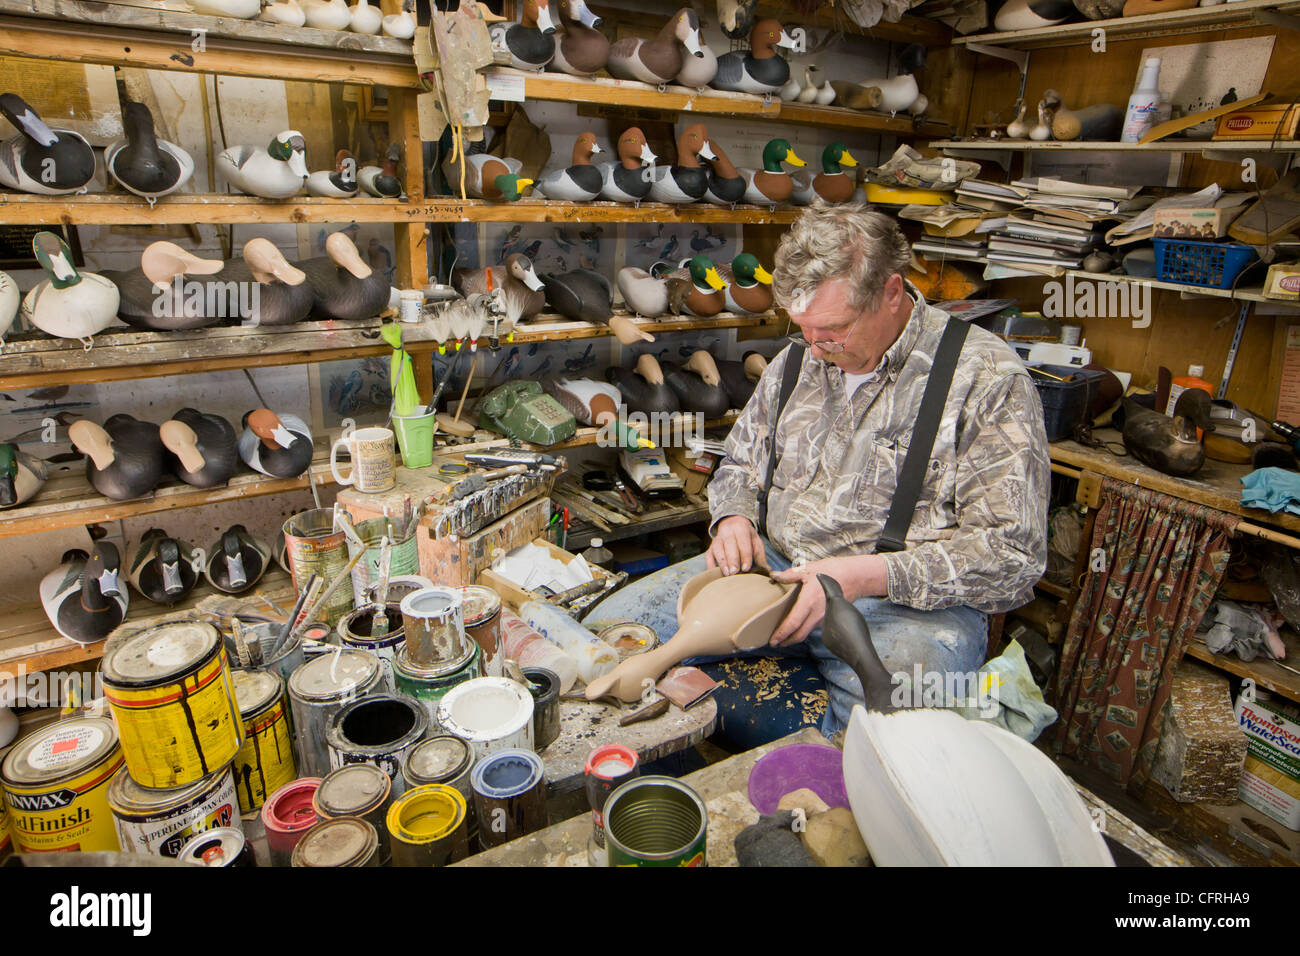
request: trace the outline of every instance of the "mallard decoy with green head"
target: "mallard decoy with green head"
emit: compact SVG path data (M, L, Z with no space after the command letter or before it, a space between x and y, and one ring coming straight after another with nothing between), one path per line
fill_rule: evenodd
M749 253L741 253L735 257L729 265L717 264L718 274L725 284L724 297L727 310L743 314L763 314L771 311L773 303L772 275L761 266L757 257Z
M842 143L836 142L828 145L823 151L821 159L821 171L814 174L811 169L804 169L792 175L794 186L791 201L797 205L810 205L817 197L833 205L850 201L856 188L856 179L845 172L845 168L858 167L858 163Z
M687 261L685 267L674 272L667 278L671 280L682 280L689 281L690 287L681 303L683 309L690 314L701 317L713 317L723 310L726 305L724 291L726 286L712 260L707 256L700 254Z
M473 198L512 202L520 199L524 191L533 185L533 180L521 177L522 161L507 157L501 158L484 153L478 153L465 156L464 185L466 194ZM460 192L460 163L447 162L442 166L449 185L455 194Z
M45 462L23 452L15 443L0 443L0 509L12 507L22 504L34 497L48 477L48 469Z
M759 205L770 205L788 201L793 194L794 184L790 174L784 171L782 162L798 167L806 166L805 161L798 157L787 140L778 138L768 142L763 151L763 168L758 170L744 169L740 171L746 182L745 201Z

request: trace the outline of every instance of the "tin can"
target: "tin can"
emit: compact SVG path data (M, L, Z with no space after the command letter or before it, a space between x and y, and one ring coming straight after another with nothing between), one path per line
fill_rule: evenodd
M269 854L272 866L289 866L294 848L305 833L319 821L313 805L314 794L321 782L321 778L301 778L286 785L273 793L263 806L261 816L265 829Z
M649 776L632 779L622 784L609 795L604 806L605 835L608 866L706 866L706 846L708 815L704 802L692 788L678 780L662 776Z
M107 798L109 781L124 763L116 727L107 717L83 717L63 720L36 730L20 740L8 751L0 770L15 853L66 851L118 851L120 846Z
M603 811L609 794L623 783L638 776L640 771L638 753L623 745L613 744L595 748L589 756L585 766L585 779L587 798L592 811L593 835L597 846L603 847L605 843Z
M13 853L12 839L9 825L8 808L4 799L0 797L0 862Z
M364 819L375 827L379 845L377 850L381 865L386 864L391 857L391 849L386 823L388 812L394 798L392 781L386 773L374 764L362 763L345 766L330 772L322 781L315 794L313 804L319 820L349 817Z
M301 636L294 636L281 646L279 637L283 624L271 622L263 622L244 626L244 633L247 639L257 641L261 651L261 663L252 669L272 671L277 673L284 682L306 660ZM236 665L240 660L233 636L226 636L224 640L228 660ZM325 632L327 638L329 633L327 628Z
M193 783L230 764L243 743L243 726L235 699L231 670L220 634L210 624L186 622L160 625L133 635L106 651L102 665L103 684L119 732L124 759L133 781L150 789L169 789Z
M505 750L494 753L478 762L472 772L475 812L478 823L480 840L485 848L491 848L547 826L546 791L543 762L535 753L525 750Z
M371 602L367 597L367 590L379 580L382 538L390 537L390 576L419 575L418 543L414 528L402 541L393 540L394 530L390 518L381 516L363 521L354 526L365 547L365 553L352 572L352 583L355 606L361 606Z
M461 594L457 589L434 586L407 595L400 603L403 620L408 660L413 664L425 668L448 664L464 658L472 643L465 635Z
M473 790L470 778L474 761L473 752L465 741L450 735L439 735L421 741L409 753L403 767L403 776L409 788L437 783L453 787L462 795L468 807L472 807ZM467 812L467 834L469 847L479 847L477 819L473 812Z
M467 806L464 796L453 787L440 784L429 784L413 788L391 806L386 822L392 848L393 865L403 867L421 867L444 866L465 858L468 854L467 827Z
M290 676L288 687L294 725L298 772L312 776L322 776L331 769L326 733L331 718L350 701L363 696L380 687L383 673L380 663L374 655L354 649L337 648L330 653L316 657L304 664Z
M378 866L378 838L375 828L367 821L355 818L337 818L320 822L306 832L293 851L291 865L295 867L323 867L328 868Z
M314 509L297 514L288 519L283 526L286 550L295 589L300 592L312 573L320 574L327 582L334 580L346 567L350 559L346 536L341 530L335 532L333 511L329 509ZM320 615L329 626L333 627L352 606L354 597L349 589L340 586Z
M394 797L399 796L407 789L401 771L407 754L426 734L429 724L427 713L419 702L409 697L386 694L373 694L346 704L334 714L326 730L326 738L332 770L351 764L366 763L375 765L386 774L393 783Z
M439 703L438 724L445 731L466 741L479 761L492 752L517 749L533 750L533 698L526 688L507 678L480 677L460 684L448 691Z
M424 668L410 662L406 646L399 648L394 660L394 684L397 691L419 701L429 715L431 728L438 728L438 707L443 697L454 687L467 681L481 676L480 663L480 652L477 645L471 642L464 657L445 665Z
M383 663L390 685L394 679L393 663L397 650L404 642L403 621L398 603L390 602L385 605L389 628L385 635L376 638L373 634L373 624L379 606L375 603L359 607L345 614L337 626L337 633L342 645L374 653Z
M244 728L245 740L232 765L241 814L250 813L261 807L269 795L296 777L297 773L293 750L293 735L289 720L287 697L283 680L275 671L235 670L233 676L236 698Z
M193 835L215 828L238 828L240 824L233 774L229 768L224 768L195 783L171 789L155 790L142 787L129 776L127 767L113 777L108 790L108 801L114 817L122 851L175 858Z
M199 833L186 842L177 857L183 862L211 867L225 867L234 868L255 867L256 863L251 844L240 830L232 828L219 828Z
M466 634L476 642L481 652L481 668L484 676L504 677L504 646L501 628L501 615L502 603L498 594L490 588L477 585L461 586L463 623Z
M524 667L521 672L531 683L528 689L533 698L533 727L534 749L541 752L560 735L560 711L559 696L560 678L553 671L543 667Z
M597 637L614 648L618 652L620 661L648 652L659 644L657 633L650 626L637 622L627 621L611 625L599 631Z

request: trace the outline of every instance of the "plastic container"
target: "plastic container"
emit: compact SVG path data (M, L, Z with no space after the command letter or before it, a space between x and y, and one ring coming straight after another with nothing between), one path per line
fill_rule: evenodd
M1208 396L1213 397L1214 386L1202 378L1205 370L1203 365L1190 365L1186 376L1180 376L1173 378L1165 414L1172 416L1179 397L1188 389L1199 389L1205 392Z
M1105 374L1101 371L1062 366L1045 365L1037 366L1046 372L1059 377L1071 377L1071 381L1061 382L1031 373L1043 407L1045 429L1048 441L1056 441L1069 437L1077 425L1083 422L1093 393L1099 386Z
M1157 239L1153 240L1156 258L1156 273L1159 280L1222 289L1230 289L1238 276L1255 258L1255 250L1249 245L1241 244L1179 239Z
M567 693L576 681L579 673L578 665L575 659L555 644L549 641L508 609L503 608L501 614L501 626L506 658L515 660L521 667L530 666L545 667L559 676L561 694Z
M1133 93L1129 99L1122 129L1121 143L1137 143L1155 124L1161 105L1159 86L1160 58L1153 57L1146 59L1141 77Z
M588 684L612 670L619 664L619 653L612 647L599 639L594 633L554 606L543 601L528 601L520 606L520 615L527 625L564 650L577 664L579 676Z
M583 551L581 555L588 564L593 564L607 569L613 563L614 557L611 551L603 546L603 540L599 538L591 538L590 547Z

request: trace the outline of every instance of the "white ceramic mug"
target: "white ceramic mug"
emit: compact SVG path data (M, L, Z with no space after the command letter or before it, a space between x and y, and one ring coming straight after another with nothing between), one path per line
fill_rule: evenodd
M368 427L355 430L336 441L331 450L330 465L334 480L341 485L353 485L359 492L368 493L387 491L395 486L394 434L391 429L379 427ZM346 477L340 473L337 458L340 448L347 448L352 459L352 470Z

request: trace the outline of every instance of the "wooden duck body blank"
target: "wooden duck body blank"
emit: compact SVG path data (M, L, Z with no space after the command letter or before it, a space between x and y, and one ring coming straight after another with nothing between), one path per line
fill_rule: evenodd
M152 528L143 535L129 567L128 578L138 592L153 603L171 606L184 599L196 585L199 576L190 562L191 546L168 536L162 529Z
M629 266L619 270L616 280L620 292L628 309L640 316L654 318L668 314L668 295L666 281L652 272L636 267Z
M159 241L149 245L142 253L140 266L132 270L104 273L119 289L118 317L131 326L157 331L183 330L207 327L222 319L221 309L208 307L218 305L218 297L208 285L205 277L214 275L224 268L222 260L204 260L168 241Z
M103 640L124 620L128 606L127 591L121 579L120 555L115 545L106 541L98 541L89 555L84 551L75 550L65 553L59 566L44 577L39 587L41 601L48 618L57 632L78 643L89 644Z
M212 487L227 482L239 464L238 437L233 427L224 417L213 414L206 414L192 408L182 408L160 426L160 439L173 456L172 471L184 482L196 487Z
M387 279L364 262L351 239L343 231L330 234L325 243L326 256L309 259L298 264L298 269L305 273L313 295L312 314L323 319L357 319L372 318L387 308L391 288Z
M92 486L101 494L115 500L127 500L148 495L156 489L165 468L166 454L157 425L136 419L128 414L116 414L107 419L102 427L88 420L78 420L68 427L68 438L78 450L87 455L86 474Z

